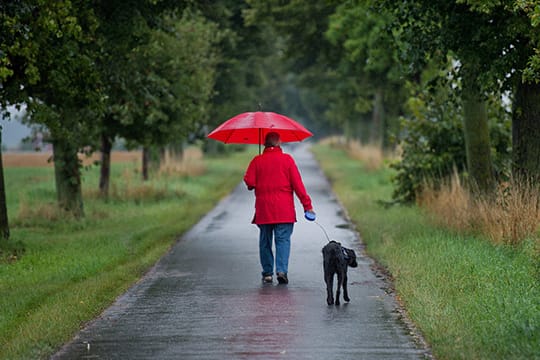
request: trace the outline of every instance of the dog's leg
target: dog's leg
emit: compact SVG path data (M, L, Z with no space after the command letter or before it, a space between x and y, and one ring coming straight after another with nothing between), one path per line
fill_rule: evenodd
M333 292L333 282L334 274L325 274L325 279L327 290L327 303L328 305L332 305L334 303Z
M341 271L337 273L337 278L338 282L337 285L336 294L335 305L340 305L340 296L341 288L343 284L343 275Z
M343 296L345 301L348 302L350 301L350 299L348 295L347 281L348 281L347 273L345 271L343 279Z

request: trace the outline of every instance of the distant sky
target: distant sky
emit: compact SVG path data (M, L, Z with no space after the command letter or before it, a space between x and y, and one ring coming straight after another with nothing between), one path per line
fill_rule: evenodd
M10 149L15 148L19 146L22 139L30 135L31 132L29 127L21 123L19 119L21 114L16 112L15 108L12 113L12 118L8 120L0 119L0 124L2 128L2 145Z

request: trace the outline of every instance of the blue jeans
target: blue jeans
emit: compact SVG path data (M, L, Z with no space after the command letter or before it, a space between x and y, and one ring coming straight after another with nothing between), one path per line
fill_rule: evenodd
M274 258L272 250L273 240L275 240L276 255L276 259L275 263L276 267L276 273L282 272L287 274L288 270L288 264L290 252L290 238L293 231L294 223L282 223L278 224L268 224L258 225L260 230L259 241L259 250L260 260L262 267L262 275L272 275L274 267Z

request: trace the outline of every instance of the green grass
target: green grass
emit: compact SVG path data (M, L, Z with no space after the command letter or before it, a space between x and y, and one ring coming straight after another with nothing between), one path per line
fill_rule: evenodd
M341 201L347 209L367 247L367 252L387 268L395 279L396 290L410 317L423 333L437 359L540 359L540 279L538 269L538 257L526 244L522 247L497 246L481 238L460 236L432 225L417 207L392 206L387 209L380 204L391 200L391 170L368 171L357 161L350 159L342 150L318 144L314 150Z
M196 177L161 177L150 182L150 188L160 190L153 193L145 190L144 195L136 198L118 198L105 202L90 194L85 201L86 217L80 221L64 218L55 208L54 175L52 168L29 168L5 169L5 173L12 243L23 242L25 253L15 261L0 260L0 359L31 359L46 358L72 337L85 323L98 315L135 282L167 251L176 240L205 214L240 181L251 156L244 153L229 157L205 160L206 173ZM113 165L112 181L120 188L129 186L135 189L140 186L137 173L132 177L133 165ZM85 172L84 189L97 187L98 168Z

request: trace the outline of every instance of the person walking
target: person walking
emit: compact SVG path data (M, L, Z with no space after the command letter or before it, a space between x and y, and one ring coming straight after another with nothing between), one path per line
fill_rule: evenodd
M290 240L296 218L293 193L297 196L306 212L310 212L314 214L310 197L305 188L300 173L292 156L282 152L279 133L271 132L265 136L265 147L263 153L253 158L246 171L244 181L247 186L248 190L255 190L255 212L252 223L257 225L259 229L259 253L262 270L262 282L267 283L272 283L274 270L274 255L272 251L273 239L275 243L275 267L277 280L281 284L288 284L288 265L290 253Z

